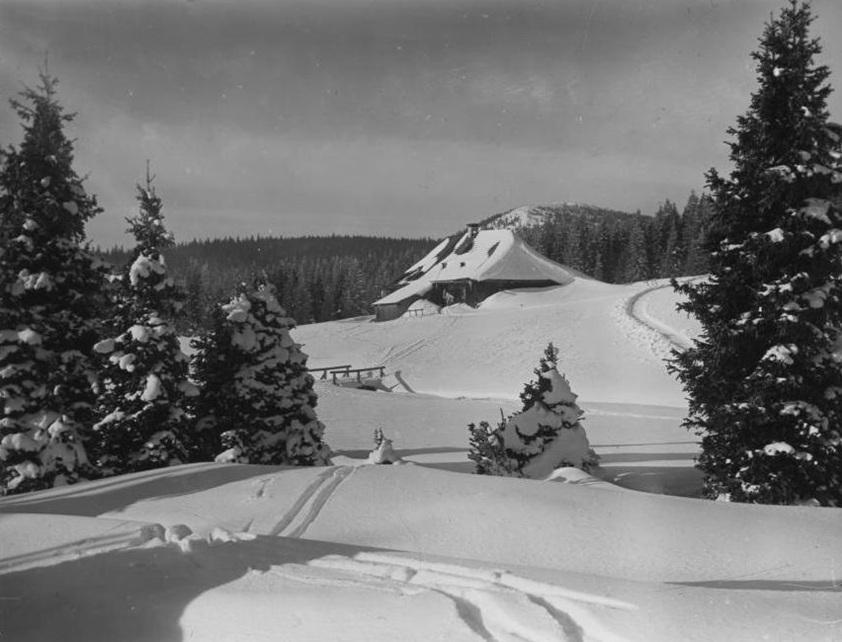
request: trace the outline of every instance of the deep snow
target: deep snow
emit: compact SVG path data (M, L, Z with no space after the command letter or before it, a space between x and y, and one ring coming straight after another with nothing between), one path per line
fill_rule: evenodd
M442 309L443 314L375 323L367 318L309 325L298 328L295 338L304 344L312 367L348 362L358 367L385 365L390 372L397 372L412 390L450 397L466 396L515 398L524 382L528 380L546 344L551 340L559 350L559 367L583 402L592 401L663 405L684 408L684 394L677 382L665 372L662 360L671 346L665 338L628 316L625 307L629 298L651 284L611 285L588 279L576 279L570 285L522 291L504 291L487 298L477 310L462 305Z
M735 505L692 499L700 484L691 462L698 445L682 427L683 395L660 361L677 337L691 338L696 329L671 311L676 296L661 282L616 287L578 279L565 288L498 294L477 310L377 324L361 319L306 326L292 332L311 355L311 364L386 365L391 393L359 391L320 383L318 412L328 441L338 452L332 467L303 469L215 464L174 467L0 500L0 635L11 640L833 640L842 639L842 515L835 509ZM559 365L580 398L589 442L602 458L598 479L573 469L560 469L549 482L468 475L466 423L496 419L517 409L517 395L549 339L561 348ZM376 427L380 426L406 464L366 465Z

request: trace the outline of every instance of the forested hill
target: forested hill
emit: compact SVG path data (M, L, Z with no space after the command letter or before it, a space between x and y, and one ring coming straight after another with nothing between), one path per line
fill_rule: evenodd
M262 273L277 287L279 298L289 314L300 323L352 317L373 312L371 305L393 281L434 247L436 240L332 235L323 237L220 239L182 243L164 252L171 274L187 291L186 321L180 329L184 331L207 326L211 307L230 296L235 285ZM708 268L703 244L711 210L710 198L691 195L681 213L671 201L665 201L654 216L619 212L583 205L527 206L482 220L483 227L508 227L542 254L603 281L620 283L659 277L701 274ZM105 259L118 266L126 262L129 253L119 248L102 253Z
M635 216L641 216L640 212L632 213L605 208L587 204L566 202L562 203L523 206L487 217L480 222L481 226L497 228L504 227L530 227L542 224L549 218L560 216L572 216L585 219L593 223L598 223L606 219L627 220Z
M567 203L552 205L524 206L482 220L483 227L503 227L514 229L527 243L547 257L606 282L621 283L655 278L702 274L709 268L705 241L714 205L709 196L691 193L683 209L666 199L653 216L605 209L588 205Z
M427 254L438 241L430 239L401 239L363 236L332 236L321 237L274 238L266 237L209 240L180 243L164 252L168 267L175 280L185 287L187 294L187 329L206 325L211 307L231 294L237 283L250 280L253 275L264 273L278 289L279 298L289 314L300 323L350 317L371 313L372 302L381 296L381 290L401 274L407 267ZM122 265L128 260L129 252L120 248L100 253L106 260L116 265Z

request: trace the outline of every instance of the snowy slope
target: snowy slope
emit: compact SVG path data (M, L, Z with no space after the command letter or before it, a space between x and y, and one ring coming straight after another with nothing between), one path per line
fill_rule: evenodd
M661 359L675 341L696 331L673 316L674 295L658 282L619 286L577 281L565 288L498 294L479 310L377 324L356 320L301 327L293 335L313 357L311 364L387 365L395 393L358 391L320 383L318 413L327 426L326 438L339 453L331 467L306 469L196 463L0 500L0 637L12 640L291 640L296 641L491 640L839 640L842 521L835 509L733 505L665 495L694 495L700 481L691 464L698 445L679 425L684 411L680 389L663 373ZM467 424L517 409L516 396L549 338L562 348L560 363L582 399L589 440L602 458L599 480L567 468L547 482L466 475ZM362 465L376 427L381 427L408 463L385 466ZM447 397L407 392L407 388L444 393Z
M842 523L831 510L726 505L560 484L454 474L411 465L352 468L296 469L209 464L136 475L0 501L0 541L15 543L3 554L0 620L4 635L16 640L273 640L389 640L400 639L517 640L832 639L839 634L838 611L840 560L829 555L842 536Z
M443 314L378 323L357 319L302 326L297 329L296 339L304 343L312 366L352 363L356 366L383 365L391 372L397 372L412 390L446 396L516 397L549 340L559 348L559 367L582 400L684 406L684 397L679 385L667 374L662 364L671 344L627 315L625 307L630 297L651 286L647 284L615 285L577 278L570 285L535 290L505 291L487 298L477 310L463 306L443 309Z

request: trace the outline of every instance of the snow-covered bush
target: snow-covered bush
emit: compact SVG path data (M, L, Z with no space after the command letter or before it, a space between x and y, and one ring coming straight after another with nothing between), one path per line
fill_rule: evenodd
M21 147L0 150L0 350L0 493L22 492L75 482L91 475L83 442L93 419L95 369L91 357L104 304L105 271L85 248L84 222L100 211L95 198L87 194L72 166L73 144L64 135L63 125L72 118L64 113L55 96L57 81L43 72L39 88L22 92L23 102L12 102L25 127Z
M687 390L691 411L685 425L701 436L702 450L698 465L705 475L705 491L708 497L758 503L842 505L842 363L839 350L842 326L842 127L828 122L829 69L812 61L822 48L808 33L813 18L808 5L792 1L766 28L754 55L759 83L746 114L738 118L730 155L734 168L727 179L713 170L707 175L715 205L709 241L711 278L677 288L688 297L681 308L697 316L704 329L692 348L676 355L671 367Z
M590 448L585 431L580 422L582 411L576 404L577 396L573 393L567 380L557 371L557 349L550 342L535 372L537 379L526 384L520 396L523 406L522 410L500 421L494 429L486 422L469 425L470 439L469 459L476 463L476 473L483 474L537 478L545 478L555 469L561 466L573 466L586 470L597 464L597 456Z
M88 444L89 456L101 475L114 475L181 463L190 459L191 421L187 413L187 399L197 393L196 387L188 379L189 360L181 351L174 323L182 304L183 294L168 276L162 251L173 242L163 223L162 204L147 173L146 186L138 186L139 213L128 221L136 242L132 259L114 280L115 308L107 325L111 335L94 345L101 362L101 389L97 408L99 419L93 428Z
M306 369L306 356L289 335L295 324L280 307L272 285L258 282L252 287L241 286L235 296L215 313L212 329L195 340L194 373L201 390L196 405L197 424L206 449L215 454L217 461L262 464L329 465L330 449L322 440L324 427L315 414L317 397L313 389L313 379Z
M385 437L381 428L375 430L374 439L375 448L369 454L369 462L373 464L394 464L403 461L394 449L392 440Z

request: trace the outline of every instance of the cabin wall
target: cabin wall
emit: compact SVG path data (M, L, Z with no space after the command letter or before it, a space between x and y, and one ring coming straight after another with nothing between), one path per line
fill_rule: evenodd
M394 320L402 316L406 311L415 298L411 298L396 303L384 304L374 304L375 316L375 322Z

